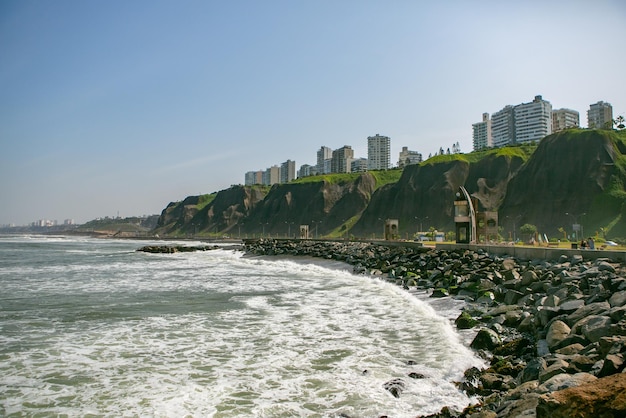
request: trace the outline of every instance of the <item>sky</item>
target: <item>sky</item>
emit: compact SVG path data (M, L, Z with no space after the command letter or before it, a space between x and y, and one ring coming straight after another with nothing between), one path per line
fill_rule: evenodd
M614 116L626 114L626 2L619 0L490 1L348 0L183 1L137 0L0 0L0 224L24 225L40 219L86 221L105 216L140 216L160 213L170 202L244 183L244 174L294 159L297 166L316 163L316 152L322 145L335 149L351 144L356 157L367 157L367 137L379 134L391 137L392 163L404 145L427 156L458 142L462 152L472 152L472 124L481 121L483 112L493 113L506 106L529 102L539 94L554 107L578 110L584 127L589 105L601 100L612 104Z

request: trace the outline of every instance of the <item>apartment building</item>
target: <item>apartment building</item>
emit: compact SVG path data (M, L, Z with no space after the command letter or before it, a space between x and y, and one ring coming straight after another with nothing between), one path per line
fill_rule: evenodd
M351 161L351 172L364 172L368 171L368 159L364 158L356 158Z
M390 138L388 137L377 134L374 136L367 137L368 143L368 170L374 170L389 169L390 165Z
M514 107L515 142L518 143L537 141L552 133L552 107L551 103L543 99L541 95L537 95L532 102L520 104Z
M590 108L587 112L588 128L593 129L611 129L613 126L613 112L611 104L601 101L590 105Z
M492 114L491 119L492 142L494 147L501 147L515 142L514 106L508 105L501 110Z
M245 180L244 184L247 185L263 184L263 172L264 171L261 170L257 171L250 171L245 173Z
M493 146L492 133L492 122L489 116L489 113L483 113L481 122L476 123L472 125L473 149L475 150L479 150Z
M344 145L343 147L333 151L331 161L331 173L347 173L351 172L351 162L354 157L354 152L350 145Z
M521 143L533 141L537 141L552 133L552 106L550 102L543 99L541 95L537 95L532 102L519 104L514 106L508 105L499 111L492 114L491 119L491 136L492 146L499 147L517 143ZM474 150L480 149L488 141L487 124L488 114L483 113L483 121L473 125Z
M399 154L398 167L402 168L408 165L415 164L419 164L422 160L422 154L416 151L408 150L408 147L404 146Z
M330 173L330 161L332 157L333 152L331 148L323 146L317 151L317 172L320 174L326 174Z
M280 165L280 183L287 183L295 179L296 170L295 167L295 161L288 160Z
M552 115L552 133L557 132L566 129L580 126L579 119L579 112L571 109L564 108L560 109L553 110Z

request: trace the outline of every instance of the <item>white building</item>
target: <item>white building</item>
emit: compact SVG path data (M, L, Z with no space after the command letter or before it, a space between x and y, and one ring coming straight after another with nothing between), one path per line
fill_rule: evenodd
M408 165L415 164L419 164L422 160L422 154L416 151L408 150L408 147L404 146L399 154L398 167L402 168Z
M521 143L540 140L546 136L552 133L552 106L550 102L543 100L541 95L537 95L532 102L520 104L514 107L515 143Z
M553 110L552 115L552 133L557 132L566 129L579 126L579 112L571 109L564 108L560 109Z
M317 152L317 172L320 174L326 174L330 173L330 161L332 157L332 149L323 145Z
M514 143L515 139L514 109L513 106L507 105L501 110L492 114L491 119L491 124L492 142L494 147L502 147Z
M377 134L374 136L367 137L368 143L368 170L385 170L390 168L390 138L388 137Z
M351 162L351 172L364 172L368 171L368 159L364 158L356 158L358 159L353 159Z
M489 117L489 113L483 113L481 122L476 123L472 125L473 139L473 148L475 151L480 150L485 148L489 148L493 146L492 131L492 122Z
M590 105L590 108L587 112L588 128L593 129L611 129L613 126L613 113L611 104L601 101Z

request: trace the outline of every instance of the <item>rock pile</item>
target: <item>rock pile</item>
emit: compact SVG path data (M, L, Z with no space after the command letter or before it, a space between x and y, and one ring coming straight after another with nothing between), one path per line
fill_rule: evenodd
M434 417L591 416L590 411L601 411L601 416L626 416L626 371L626 266L602 258L587 262L581 255L563 255L557 260L519 260L514 258L493 256L484 251L446 251L398 246L391 247L360 242L331 242L259 240L245 243L245 252L263 255L311 256L343 261L352 265L355 273L376 275L406 288L415 288L432 291L432 297L450 296L463 299L468 303L455 322L458 328L478 330L471 346L491 364L486 370L469 369L459 387L469 395L480 395L481 402L461 412L454 412L447 408ZM607 401L609 388L615 388L611 402Z
M187 252L206 251L218 249L225 249L226 247L217 245L207 246L204 245L200 246L172 245L148 245L135 250L140 252L157 253L165 253L169 254L183 252ZM241 246L230 246L226 249L241 249Z

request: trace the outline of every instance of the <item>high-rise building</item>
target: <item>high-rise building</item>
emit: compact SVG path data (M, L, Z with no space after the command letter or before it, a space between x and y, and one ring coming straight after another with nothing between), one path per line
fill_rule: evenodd
M552 115L552 133L557 132L565 129L579 126L579 112L571 109L564 108L560 109L553 110Z
M351 162L354 156L354 152L349 144L342 147L333 151L331 161L331 173L347 173L351 172Z
M262 169L257 171L250 171L245 173L245 185L248 185L263 184L263 173Z
M314 175L317 173L316 166L312 166L308 164L303 164L298 171L298 178L302 178Z
M368 170L385 170L390 168L390 138L388 137L377 134L374 136L367 137L368 143Z
M279 167L275 165L264 171L262 184L267 185L272 185L278 183L280 183L280 167Z
M325 167L330 167L329 161L331 160L332 156L332 149L323 145L317 152L317 170L319 174L326 174L331 172L327 171Z
M540 140L546 136L552 133L552 106L550 102L543 100L541 95L537 95L532 102L520 104L514 107L515 142L520 143Z
M368 171L368 159L364 158L356 158L358 159L353 159L351 162L351 172L364 172Z
M415 164L422 162L422 154L416 151L408 150L408 147L404 146L399 154L398 167L402 168L408 165Z
M244 184L247 185L252 185L256 184L255 181L256 176L256 172L252 171L250 171L245 173L245 179Z
M281 164L280 171L280 183L287 183L295 179L295 161L289 160Z
M491 133L492 143L494 147L500 147L512 144L533 141L537 141L552 133L552 106L550 102L542 99L542 96L537 95L532 102L524 103L514 106L508 105L491 116ZM477 141L477 136L480 137L476 131L480 132L480 127L475 127L474 148L481 143ZM483 114L483 124L485 117L486 114Z
M493 146L497 147L501 147L515 142L515 134L514 111L513 106L507 105L501 110L492 114L491 119L491 129Z
M611 129L613 126L613 113L611 104L601 101L590 105L590 108L587 112L588 128L593 129Z
M479 122L472 125L473 137L473 148L475 151L491 147L493 146L492 133L492 122L489 117L489 113L483 113L482 118L482 122Z

